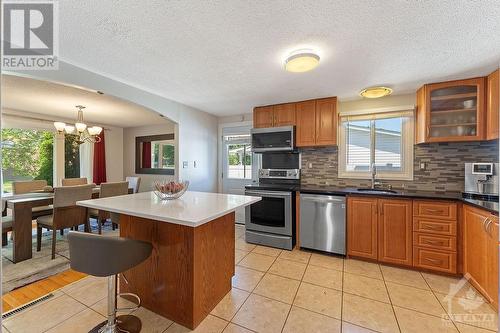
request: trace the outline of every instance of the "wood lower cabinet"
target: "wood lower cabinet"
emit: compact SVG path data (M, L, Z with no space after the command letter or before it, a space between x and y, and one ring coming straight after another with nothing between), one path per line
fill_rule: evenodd
M382 262L411 266L413 261L412 254L412 200L396 199L378 199L378 209L379 213L378 220L378 260Z
M387 263L414 267L453 274L457 273L458 256L457 233L457 203L452 201L397 199L383 197L349 196L347 202L347 229L348 235L347 252L348 256L367 258Z
M493 215L482 209L465 205L464 208L464 268L465 274L473 285L498 308L498 217Z
M347 197L347 254L351 256L361 257L370 259L377 260L378 256L378 235L377 231L378 227L377 222L378 210L378 199L370 197Z
M500 70L497 69L487 77L487 89L486 112L486 139L488 140L499 139L499 124L500 102Z
M273 111L273 106L264 106L262 107L256 107L254 108L253 117L253 127L256 128L262 128L273 127L274 114Z

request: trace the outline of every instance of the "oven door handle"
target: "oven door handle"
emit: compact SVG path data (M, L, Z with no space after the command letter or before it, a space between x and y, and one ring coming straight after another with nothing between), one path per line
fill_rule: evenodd
M245 191L245 195L255 196L259 196L278 197L290 197L291 195L291 193L290 192L272 191Z

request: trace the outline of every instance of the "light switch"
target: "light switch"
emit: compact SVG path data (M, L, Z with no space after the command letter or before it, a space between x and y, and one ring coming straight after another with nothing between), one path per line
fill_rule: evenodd
M197 163L195 160L193 163L193 167L196 168L197 167Z
M309 162L308 164L308 168L311 169L313 168L313 166L312 162Z
M420 170L426 170L426 163L424 162L420 162Z

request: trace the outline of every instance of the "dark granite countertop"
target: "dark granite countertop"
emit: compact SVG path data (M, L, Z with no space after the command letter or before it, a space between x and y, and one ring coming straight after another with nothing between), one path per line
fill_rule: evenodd
M462 201L463 202L489 211L498 215L499 209L499 203L497 202L481 200L469 199L463 198L461 192L443 192L421 191L393 190L394 193L387 192L367 191L360 191L356 188L323 187L300 186L296 189L302 193L333 195L346 195L373 196L393 197L410 198L452 200Z

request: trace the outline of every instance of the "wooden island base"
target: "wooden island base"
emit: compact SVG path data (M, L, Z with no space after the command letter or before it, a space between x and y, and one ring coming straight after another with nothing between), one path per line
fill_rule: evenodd
M120 236L123 237L151 242L153 246L152 255L144 262L124 274L129 283L120 278L120 292L131 292L139 295L142 301L142 306L177 323L192 329L196 328L231 289L231 279L234 274L235 218L235 212L226 215L196 227L192 227L126 215L120 215Z

